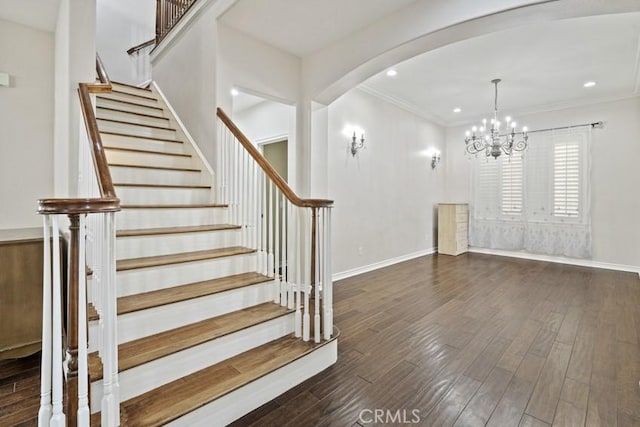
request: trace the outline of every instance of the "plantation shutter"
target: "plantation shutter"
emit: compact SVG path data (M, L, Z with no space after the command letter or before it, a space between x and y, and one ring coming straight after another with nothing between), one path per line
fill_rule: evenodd
M553 159L554 170L553 181L553 215L557 217L564 217L575 218L579 216L580 200L580 147L577 141L563 142L554 144Z
M475 191L475 217L485 219L495 219L499 217L500 185L500 174L499 163L493 159L483 159L477 161L477 185Z
M518 215L522 214L523 206L523 159L521 154L515 154L509 157L506 156L502 158L502 177L501 200L501 210L503 215Z

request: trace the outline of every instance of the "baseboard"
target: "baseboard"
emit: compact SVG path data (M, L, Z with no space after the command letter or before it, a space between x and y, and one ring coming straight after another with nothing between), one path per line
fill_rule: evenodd
M420 257L432 254L436 252L437 248L430 248L428 249L412 253L389 259L353 269L333 274L331 279L334 281L342 280L354 276L362 274L399 263Z
M518 251L499 250L476 247L470 247L469 252L485 254L511 257L532 260L549 262L588 267L636 273L640 276L640 267L602 262L584 259L577 259L558 256L544 255Z

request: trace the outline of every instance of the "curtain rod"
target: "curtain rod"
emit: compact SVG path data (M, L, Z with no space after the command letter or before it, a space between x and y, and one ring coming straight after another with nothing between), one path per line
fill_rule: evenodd
M540 132L550 131L575 128L589 126L593 129L600 129L604 128L604 121L595 122L575 125L558 127L552 128L533 130L527 131L527 134L535 133ZM501 137L509 135L511 134L506 134L504 135L500 135ZM521 132L516 132L516 135L523 133Z
M601 130L604 126L604 122L602 121L597 121L599 122L595 122L575 125L558 127L545 129L533 130L527 132L528 134L531 133L550 131L565 129L569 129L574 128L590 126L593 129L597 128Z

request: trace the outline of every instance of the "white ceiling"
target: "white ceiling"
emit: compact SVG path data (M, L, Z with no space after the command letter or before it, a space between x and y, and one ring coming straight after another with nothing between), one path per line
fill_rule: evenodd
M366 81L361 88L444 125L463 124L490 114L493 109L493 85L489 82L494 78L502 78L499 88L499 111L512 115L561 108L607 100L640 95L640 13L632 13L565 20L491 34L446 46L396 65L397 76L390 78L383 72ZM598 82L595 87L586 90L582 83L592 80ZM463 112L456 114L452 111L454 107L460 107Z
M56 25L58 9L60 0L0 0L0 19L11 21L46 31L53 31Z
M286 51L302 57L336 41L417 0L245 0L238 0L234 6L221 17L223 23Z

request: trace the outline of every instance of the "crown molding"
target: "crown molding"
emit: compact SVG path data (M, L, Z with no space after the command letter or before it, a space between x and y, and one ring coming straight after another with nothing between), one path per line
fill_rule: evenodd
M596 98L587 102L573 101L544 104L525 109L508 110L511 116L518 116L517 118L524 116L542 113L559 111L569 109L589 106L604 103L620 101L630 99L637 98L640 94L636 93L622 95ZM473 124L480 121L483 116L476 116L474 117L445 123L445 126L450 127L455 127Z
M430 113L396 97L380 91L362 82L359 86L355 87L368 94L378 98L397 107L443 127L447 126L446 122L442 118Z

